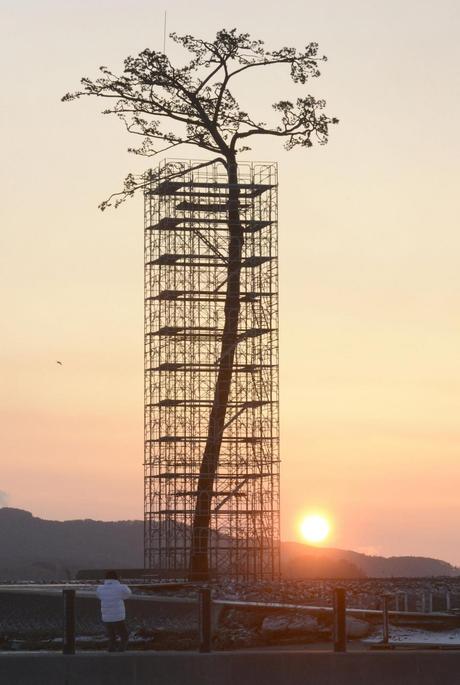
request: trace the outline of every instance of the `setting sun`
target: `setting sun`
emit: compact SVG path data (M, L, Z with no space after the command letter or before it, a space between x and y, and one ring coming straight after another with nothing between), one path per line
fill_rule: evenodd
M330 524L327 519L323 516L315 514L306 516L301 522L300 529L302 536L307 542L314 544L322 542L328 537L330 530Z

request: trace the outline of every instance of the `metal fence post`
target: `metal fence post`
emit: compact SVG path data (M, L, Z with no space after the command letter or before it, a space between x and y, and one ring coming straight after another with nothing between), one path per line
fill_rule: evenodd
M63 650L63 654L75 654L75 605L76 591L73 589L64 589L63 592L64 616L64 629Z
M202 653L207 653L211 651L212 632L211 599L211 588L201 588L199 591L199 651Z
M347 648L346 625L346 596L344 588L335 588L333 592L333 629L334 651L337 652L345 652Z
M428 591L427 596L427 607L428 613L432 613L433 611L433 595L432 591Z
M408 610L408 593L406 592L399 592L395 594L395 609L398 611L402 611L407 612Z
M409 610L409 597L407 592L404 592L404 606L403 610L406 612L410 611Z
M422 594L422 609L423 613L432 613L433 609L433 593L430 591L424 590Z
M389 605L391 597L385 594L383 597L383 641L384 645L389 643Z

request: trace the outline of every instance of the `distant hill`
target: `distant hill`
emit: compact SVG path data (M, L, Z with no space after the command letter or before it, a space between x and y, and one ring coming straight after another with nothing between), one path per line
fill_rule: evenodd
M77 570L84 568L143 568L143 521L127 521L107 522L91 520L51 521L35 517L29 512L4 506L0 511L0 581L13 580L60 580L73 578ZM282 547L282 574L288 578L344 578L404 576L408 577L431 576L459 576L460 570L443 561L421 557L379 557L331 548L317 548L293 542L283 542Z
M55 521L41 519L26 511L3 506L0 510L0 580L16 579L47 580L72 578L81 567L107 568L143 568L143 521L104 522L87 519L83 520Z
M372 556L360 553L332 548L317 548L294 542L282 542L282 575L289 578L314 578L323 577L327 578L392 577L418 577L441 576L455 576L460 575L460 569L453 566L447 562L432 558L412 556L396 556L392 557Z

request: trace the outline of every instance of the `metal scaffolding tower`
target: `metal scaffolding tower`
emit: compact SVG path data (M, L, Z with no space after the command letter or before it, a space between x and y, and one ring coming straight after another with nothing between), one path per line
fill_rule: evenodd
M220 163L192 171L197 162L169 160L146 176L145 213L145 565L164 577L185 578L188 568L198 479L215 387L223 325L228 245L228 178ZM239 164L240 209L244 232L241 278L239 330L231 388L212 503L209 563L212 576L248 579L273 578L279 576L279 475L277 166L270 163Z

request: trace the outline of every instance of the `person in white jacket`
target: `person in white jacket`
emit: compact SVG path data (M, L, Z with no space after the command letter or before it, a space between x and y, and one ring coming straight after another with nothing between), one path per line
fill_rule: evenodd
M101 608L102 620L105 624L109 639L109 646L108 651L112 652L119 651L124 651L127 647L129 636L125 621L126 616L124 600L131 596L131 591L129 587L119 582L116 571L107 571L104 583L97 588L97 595L101 602ZM117 644L117 637L121 638L119 644Z

